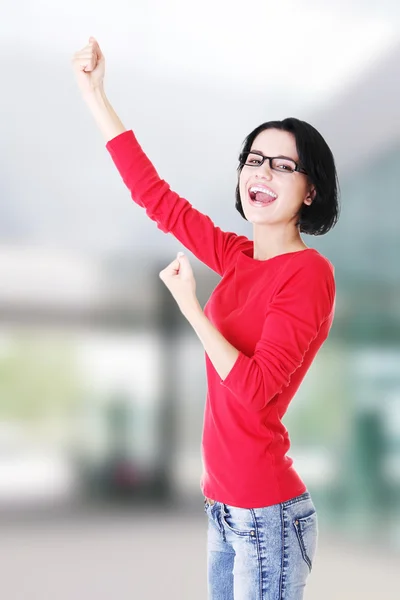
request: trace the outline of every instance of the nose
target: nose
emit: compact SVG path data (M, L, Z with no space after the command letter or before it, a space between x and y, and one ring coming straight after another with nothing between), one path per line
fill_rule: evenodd
M269 181L272 177L272 172L269 159L265 159L262 165L260 165L257 169L257 176L261 177L263 176L269 179Z

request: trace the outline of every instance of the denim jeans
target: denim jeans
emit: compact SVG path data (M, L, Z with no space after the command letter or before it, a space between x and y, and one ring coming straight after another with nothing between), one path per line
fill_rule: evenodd
M311 571L317 546L318 532L318 523L317 514L310 493L307 491L301 495L284 502L266 507L251 509L238 508L219 502L212 504L206 499L204 509L208 517L207 561L208 579L208 600L302 600L307 578Z

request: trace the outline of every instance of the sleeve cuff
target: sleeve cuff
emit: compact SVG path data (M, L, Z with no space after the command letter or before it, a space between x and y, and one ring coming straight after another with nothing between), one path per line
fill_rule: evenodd
M133 140L137 141L134 135L133 130L127 130L119 134L107 142L106 145L107 150L113 150L113 149L121 144L126 143L132 143Z

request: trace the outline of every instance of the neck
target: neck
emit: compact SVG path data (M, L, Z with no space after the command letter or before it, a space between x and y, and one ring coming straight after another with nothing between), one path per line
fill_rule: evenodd
M267 260L281 254L305 249L309 247L303 241L297 228L295 230L277 231L276 227L259 226L255 225L253 229L254 251L253 258L257 260Z

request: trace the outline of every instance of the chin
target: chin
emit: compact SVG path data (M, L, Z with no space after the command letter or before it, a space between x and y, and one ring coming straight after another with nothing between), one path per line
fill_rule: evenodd
M250 205L246 205L243 211L245 215L248 220L256 220L257 222L262 221L266 221L271 222L271 215L270 211L266 208L260 210L259 208Z
M270 225L274 224L275 221L271 219L266 218L261 215L247 214L245 213L248 222L254 224L261 224Z

